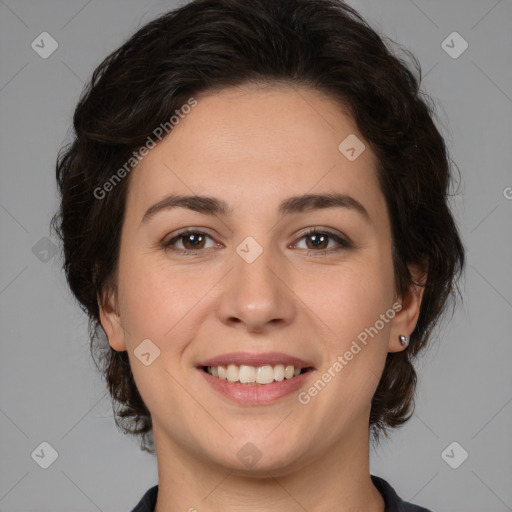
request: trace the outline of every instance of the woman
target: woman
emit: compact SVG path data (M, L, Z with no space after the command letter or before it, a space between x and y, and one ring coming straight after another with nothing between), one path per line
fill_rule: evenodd
M456 282L464 266L464 249L447 202L450 173L449 155L415 76L353 9L335 0L196 0L145 25L97 68L76 109L73 142L58 155L57 176L62 201L53 223L62 238L68 284L90 318L92 352L111 392L117 424L128 433L140 436L142 449L156 452L160 482L148 491L133 511L304 510L427 511L402 500L385 480L369 473L369 443L409 420L413 410L416 374L413 364L456 291Z

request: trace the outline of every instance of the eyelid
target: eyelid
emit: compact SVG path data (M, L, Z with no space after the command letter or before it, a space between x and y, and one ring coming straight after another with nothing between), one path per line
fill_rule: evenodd
M347 236L340 233L334 232L327 228L323 228L318 226L308 228L297 236L296 241L291 244L292 248L304 238L312 234L326 235L337 243L339 247L335 248L321 250L307 249L303 249L307 254L316 255L336 252L343 249L348 249L353 247L353 243ZM189 227L179 231L164 239L160 245L166 250L179 254L183 254L192 256L207 252L211 247L204 249L185 249L173 248L171 243L189 234L199 234L207 237L214 241L217 245L219 244L214 237L204 230L205 228L199 228Z
M307 229L298 235L297 242L293 242L293 246L305 237L312 234L328 235L332 239L336 241L340 247L332 249L320 250L317 251L309 249L307 253L325 253L334 252L340 249L345 249L352 248L353 244L349 237L341 233L332 231L328 228L323 228L319 226L314 226Z
M188 227L190 228L185 228L177 232L165 237L160 244L165 249L177 252L184 252L189 253L205 251L205 249L192 250L180 249L172 249L171 242L178 240L188 234L198 234L203 235L211 239L218 245L218 243L211 234L204 230L208 228L202 228Z

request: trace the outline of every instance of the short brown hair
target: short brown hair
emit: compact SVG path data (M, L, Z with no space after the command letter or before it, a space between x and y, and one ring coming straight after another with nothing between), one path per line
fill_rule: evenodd
M465 252L448 204L451 167L446 145L433 120L434 112L431 99L420 91L421 69L416 59L409 53L419 76L415 76L406 64L354 9L337 0L195 0L146 24L96 68L73 114L74 134L72 142L60 150L55 170L62 204L51 222L63 244L64 268L70 288L89 318L90 351L108 386L112 399L116 424L127 433L141 437L141 448L154 454L151 416L137 389L126 352L117 352L108 345L100 324L98 300L114 283L119 253L121 228L129 179L123 179L99 200L95 192L145 143L157 125L164 123L194 94L252 82L279 83L310 86L341 102L347 109L378 159L378 179L387 202L392 228L393 265L397 292L401 295L414 283L406 264L418 264L429 269L418 321L407 350L387 355L385 367L371 404L370 429L377 442L380 433L403 424L412 416L417 376L412 362L425 346L449 299L458 290L456 281L463 269Z

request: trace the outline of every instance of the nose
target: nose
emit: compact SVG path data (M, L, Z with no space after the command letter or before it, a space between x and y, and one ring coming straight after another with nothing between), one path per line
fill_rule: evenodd
M280 262L277 256L270 251L265 250L252 262L247 261L236 253L233 259L234 267L222 282L223 289L220 297L217 311L220 319L223 323L231 327L235 327L255 333L263 333L275 328L281 328L292 323L297 311L297 307L293 290L291 267L284 262Z

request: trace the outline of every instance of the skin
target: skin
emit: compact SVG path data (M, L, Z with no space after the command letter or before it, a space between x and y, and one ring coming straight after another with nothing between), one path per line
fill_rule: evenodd
M339 103L315 90L283 85L250 85L197 96L198 105L131 172L123 227L116 290L101 300L101 322L113 349L128 352L137 387L152 415L159 473L157 512L184 511L193 507L200 511L281 510L384 512L384 500L369 478L369 417L371 401L383 370L387 353L403 350L398 335L410 335L417 322L423 289L415 288L401 298L395 294L391 247L391 229L386 203L376 177L376 159L354 123ZM237 405L211 388L194 365L207 358L233 351L265 352L280 351L311 361L316 367L301 390L306 390L344 353L361 331L375 323L397 300L403 307L306 406L300 403L295 392L269 405ZM335 192L349 194L367 209L370 221L349 207L318 209L278 218L277 207L282 200L298 194ZM164 210L141 224L145 211L170 193L213 196L225 200L234 212L230 215L207 215L184 208ZM189 226L207 234L195 257L187 257L160 246ZM353 246L345 249L330 237L317 249L312 238L302 233L312 226L349 238ZM365 152L351 162L337 148L349 134L355 134L366 146ZM236 247L250 235L264 250L256 260L249 264L237 254ZM160 349L160 356L145 367L133 352L144 339L149 339ZM250 469L237 457L237 452L250 441L261 453L261 459ZM174 248L192 250L196 247L186 235L175 242ZM419 278L419 270L411 266L414 277Z

